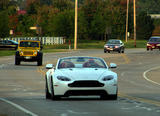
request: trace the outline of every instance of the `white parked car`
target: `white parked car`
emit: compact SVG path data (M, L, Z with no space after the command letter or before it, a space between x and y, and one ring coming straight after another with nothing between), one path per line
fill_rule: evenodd
M118 78L116 73L111 71L110 68L116 68L117 66L116 64L112 63L111 63L109 67L107 65L105 61L101 58L93 57L89 57L75 56L73 57L69 57L59 58L56 67L53 66L53 64L48 64L46 65L46 69L50 69L46 72L45 80L46 78L46 99L50 98L54 100L54 99L58 99L61 97L75 96L88 95L96 95L100 96L101 99L111 99L115 100L117 99L118 87Z

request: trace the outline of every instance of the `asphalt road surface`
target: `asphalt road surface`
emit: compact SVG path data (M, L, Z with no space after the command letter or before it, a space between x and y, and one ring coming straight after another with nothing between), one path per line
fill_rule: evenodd
M151 51L147 51L144 49L127 49L124 54L114 53L103 53L103 49L100 50L81 50L73 51L65 53L54 53L44 54L43 64L44 65L40 67L36 66L37 62L22 62L21 65L17 66L14 65L14 56L0 57L0 116L144 116L160 116L160 51L156 50ZM56 64L57 58L66 56L95 56L104 58L108 64L112 62L117 63L118 67L112 71L118 72L119 79L119 83L118 100L100 100L98 96L86 96L63 98L62 100L54 101L45 99L45 80L44 75L46 70L45 68L45 64L50 63Z

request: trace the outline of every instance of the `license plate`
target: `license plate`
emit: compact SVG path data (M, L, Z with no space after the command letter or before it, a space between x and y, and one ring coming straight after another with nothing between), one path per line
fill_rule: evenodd
M30 56L26 56L25 59L31 59L31 57Z

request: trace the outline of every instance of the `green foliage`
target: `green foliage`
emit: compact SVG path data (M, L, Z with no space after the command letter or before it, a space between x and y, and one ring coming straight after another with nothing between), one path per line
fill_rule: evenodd
M7 10L9 4L9 0L0 0L0 11L3 10Z
M61 11L70 10L74 7L74 3L70 0L53 0L53 5L54 7L59 9Z
M138 9L137 8L138 12L144 11L145 12L149 14L159 14L160 12L159 8L160 10L160 0L139 0L137 1Z
M144 12L143 12L139 13L139 15L137 17L137 38L140 39L148 39L152 34L152 32L154 28L153 21L150 16L149 16Z
M18 19L19 17L19 22L17 27L16 30L16 31L21 33L20 37L21 36L35 36L36 35L36 31L34 30L30 30L30 26L31 27L35 26L36 18L35 17L31 15L32 16L26 15L19 15Z
M65 11L53 16L50 21L50 28L51 26L50 30L51 34L55 36L59 36L69 38L73 38L74 28L74 13L73 11L69 11L67 10Z
M9 29L8 25L9 21L8 16L8 12L6 11L1 11L0 14L0 38L8 37L9 35Z

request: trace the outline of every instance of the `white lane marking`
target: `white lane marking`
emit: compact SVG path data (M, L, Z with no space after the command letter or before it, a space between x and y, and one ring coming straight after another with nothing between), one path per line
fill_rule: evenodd
M64 113L59 116L69 116L65 113Z
M121 75L123 77L125 73L126 72L122 72Z
M122 72L121 74L121 78L120 79L127 82L131 83L131 84L140 86L148 88L154 88L141 83L140 84L134 81L128 80L125 78L124 79L124 74L125 76L126 72Z
M32 116L37 116L39 115L35 114L24 108L19 105L12 102L3 98L0 98L0 100L12 105L13 106L26 113Z
M1 63L0 68L3 68L4 66L4 64L2 64Z
M143 77L148 81L155 84L160 85L160 83L153 81L149 79L148 78L146 75L147 73L153 70L160 68L160 66L156 67L154 67L145 71L143 74Z

